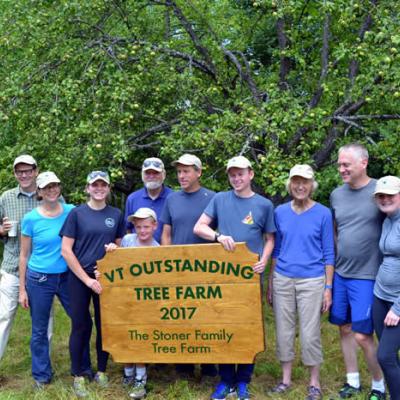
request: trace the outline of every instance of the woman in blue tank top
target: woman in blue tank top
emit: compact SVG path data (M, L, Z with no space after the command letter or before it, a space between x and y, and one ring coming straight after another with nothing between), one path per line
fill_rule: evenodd
M32 322L32 332L30 345L32 357L32 374L38 389L51 381L53 373L49 355L49 341L47 332L54 296L58 297L65 310L69 313L69 302L67 288L67 280L68 270L67 265L61 255L61 239L59 232L66 218L73 206L59 201L61 193L60 179L52 172L48 171L38 175L37 180L38 197L42 200L39 206L24 216L21 227L21 246L19 266L20 284L19 302L23 308L30 310Z

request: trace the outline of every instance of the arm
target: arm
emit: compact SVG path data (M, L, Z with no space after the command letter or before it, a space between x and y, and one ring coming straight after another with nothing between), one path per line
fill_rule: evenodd
M274 248L274 233L266 233L265 236L265 242L262 255L261 256L259 261L255 264L254 263L253 269L255 272L260 274L263 273Z
M230 251L234 251L235 247L235 243L232 237L220 234L216 239L217 232L213 230L210 226L213 220L212 218L207 215L208 214L203 213L200 217L196 224L195 224L193 232L200 237L207 240L212 242L216 240L218 242L223 246L225 250Z
M171 245L172 243L172 236L171 231L172 233L172 229L171 225L164 223L163 228L161 239L161 245Z
M325 266L325 288L324 292L323 301L322 311L323 313L328 312L330 308L332 303L332 287L334 270L334 266L329 264Z
M31 237L23 235L21 237L21 245L19 261L19 280L20 284L19 291L19 302L21 306L25 309L29 308L29 304L28 297L25 286L26 282L26 270L29 257L31 253Z
M62 242L62 248L61 253L66 262L71 270L82 282L96 293L100 294L102 290L101 284L95 279L89 277L80 264L73 251L73 246L76 239L68 237L63 235Z

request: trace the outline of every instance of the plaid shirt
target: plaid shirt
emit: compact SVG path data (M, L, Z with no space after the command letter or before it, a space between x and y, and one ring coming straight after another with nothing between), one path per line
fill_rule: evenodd
M35 193L32 198L21 192L20 187L19 186L3 193L0 197L0 222L2 222L4 216L12 220L18 221L18 233L17 237L10 237L6 236L2 237L4 244L3 260L1 266L1 270L14 275L18 277L19 271L18 271L20 247L20 231L21 221L26 213L32 210L38 206L39 202Z

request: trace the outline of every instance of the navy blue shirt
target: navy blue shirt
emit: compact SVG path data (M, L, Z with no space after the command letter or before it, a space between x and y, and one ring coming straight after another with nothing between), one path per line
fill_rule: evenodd
M186 244L209 243L209 242L201 238L193 233L194 226L202 214L207 205L214 196L215 192L201 187L198 191L189 193L182 190L171 194L166 201L165 206L161 215L161 221L165 224L170 225L172 229L171 236L172 244Z
M167 198L173 191L171 188L164 186L162 190L157 198L153 200L148 194L147 189L145 188L140 189L134 192L129 195L126 201L125 210L125 219L126 229L135 232L133 224L127 220L128 216L134 214L138 209L142 207L146 207L152 209L156 214L158 219L160 218L165 202ZM163 227L163 223L159 221L157 229L153 235L155 240L160 243L161 241L161 236Z
M72 249L80 264L87 273L93 273L97 260L102 259L105 255L104 245L113 242L117 239L121 239L124 235L125 227L122 212L118 209L108 205L104 208L100 210L95 210L85 204L72 209L60 231L60 236L64 236L75 239L75 241Z

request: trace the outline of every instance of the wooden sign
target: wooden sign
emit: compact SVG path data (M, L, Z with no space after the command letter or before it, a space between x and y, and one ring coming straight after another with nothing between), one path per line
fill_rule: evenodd
M252 271L252 266L259 257L249 251L244 243L238 243L235 252L228 252L219 244L124 248L106 254L105 258L98 262L103 290L100 298L102 326L103 349L111 354L116 362L165 363L253 363L256 354L265 350L260 281L260 276Z

